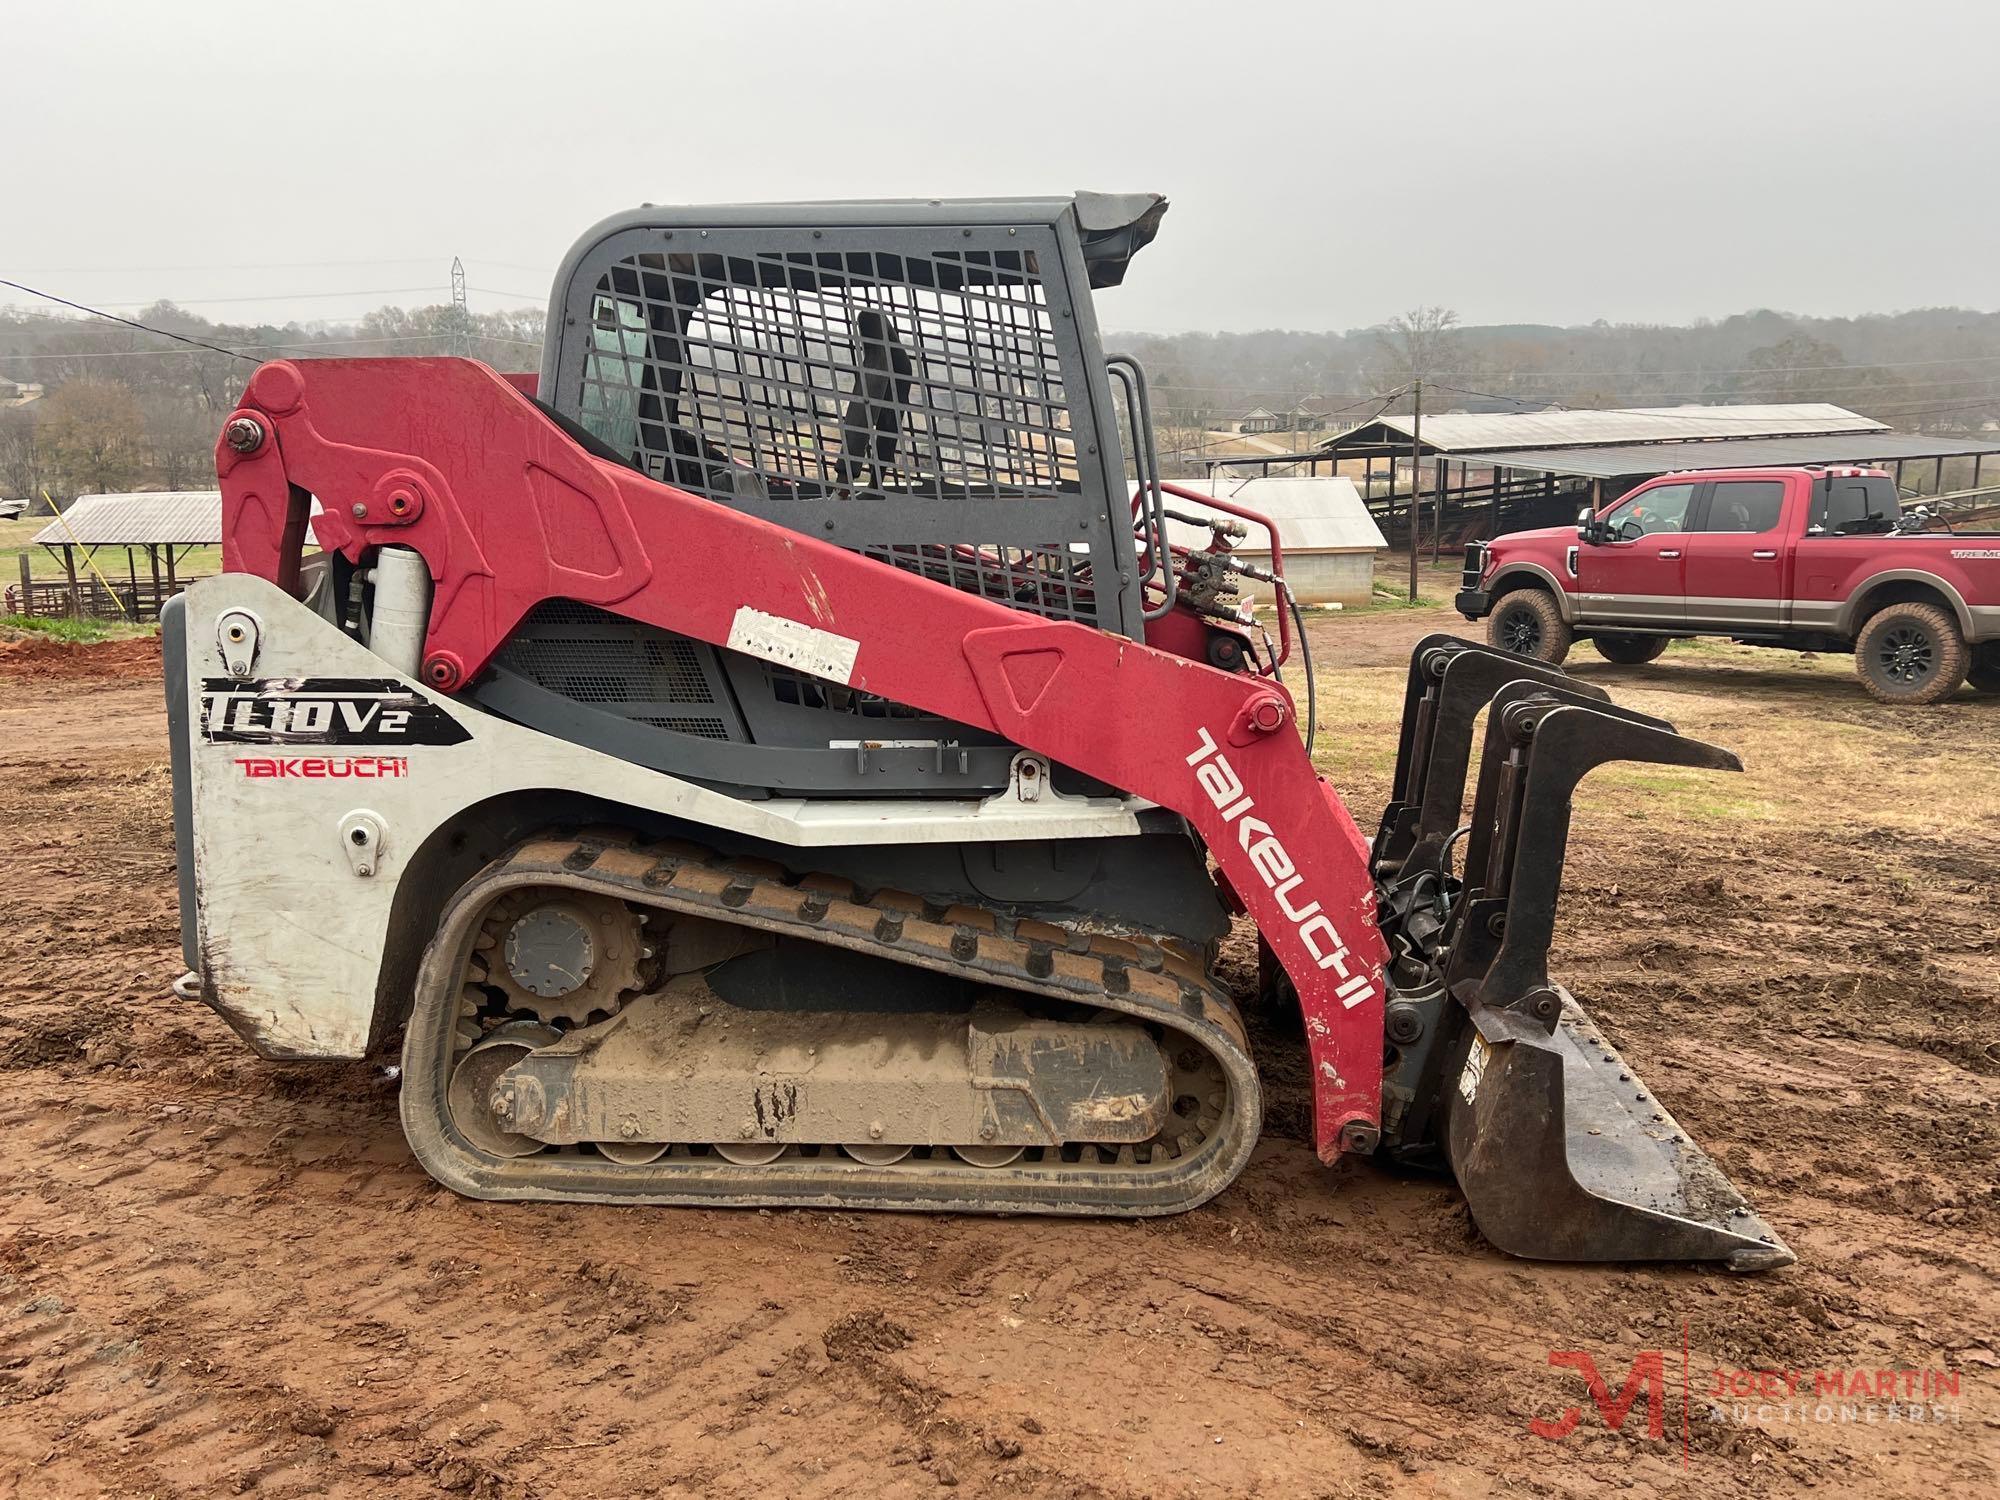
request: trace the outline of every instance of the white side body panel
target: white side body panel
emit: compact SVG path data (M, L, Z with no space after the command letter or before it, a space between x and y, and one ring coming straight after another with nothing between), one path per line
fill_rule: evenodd
M1030 803L1004 795L986 801L742 800L505 722L430 692L263 579L224 574L195 585L187 595L187 672L195 890L203 973L213 1002L271 1056L361 1057L369 1039L391 906L411 856L440 825L471 804L511 792L573 791L794 847L1136 836L1144 801L1043 796ZM254 615L256 655L248 674L253 679L385 679L436 705L470 736L459 744L268 744L210 741L204 730L204 681L228 677L217 622L230 610ZM370 849L350 845L357 826L380 830Z

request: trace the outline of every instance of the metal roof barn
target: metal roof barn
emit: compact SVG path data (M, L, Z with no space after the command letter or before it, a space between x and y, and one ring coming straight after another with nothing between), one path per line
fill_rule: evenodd
M1776 438L1721 442L1646 443L1607 447L1469 452L1452 455L1470 464L1503 466L1559 475L1598 479L1646 477L1688 469L1857 464L1887 465L1907 460L2000 453L2000 443L1968 439L1939 438L1885 431L1849 435Z
M79 495L78 499L32 538L34 544L57 547L66 543L86 546L215 545L222 541L221 494L217 491Z
M1540 449L1573 446L1887 431L1888 425L1826 402L1776 405L1689 405L1667 408L1425 414L1420 427L1424 452L1457 456L1472 450ZM1321 450L1357 453L1377 443L1407 451L1413 426L1410 415L1384 415L1324 442Z

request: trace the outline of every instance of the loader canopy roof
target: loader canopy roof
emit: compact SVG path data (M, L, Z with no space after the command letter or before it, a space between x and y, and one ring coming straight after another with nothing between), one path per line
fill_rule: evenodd
M1131 257L1153 239L1169 204L1163 196L1151 193L1109 194L1080 191L1071 198L890 199L718 205L649 205L603 220L580 239L558 273L556 294L559 299L577 260L611 233L637 226L652 228L683 224L695 229L747 226L823 229L911 225L1049 224L1073 215L1092 289L1121 285ZM978 274L968 268L967 280Z

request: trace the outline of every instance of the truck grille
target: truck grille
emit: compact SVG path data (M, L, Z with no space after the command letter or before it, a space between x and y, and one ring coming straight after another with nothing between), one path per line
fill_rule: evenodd
M1485 571L1488 551L1487 544L1482 541L1471 541L1466 544L1461 586L1465 590L1476 590Z

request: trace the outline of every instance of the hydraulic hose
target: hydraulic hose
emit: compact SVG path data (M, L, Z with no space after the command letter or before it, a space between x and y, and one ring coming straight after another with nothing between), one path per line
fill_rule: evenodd
M1305 742L1309 755L1313 748L1316 736L1316 694L1313 665L1302 615L1289 584L1280 581L1278 587L1295 625L1301 656L1301 663L1305 680L1307 707L1307 726Z

